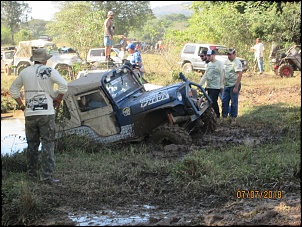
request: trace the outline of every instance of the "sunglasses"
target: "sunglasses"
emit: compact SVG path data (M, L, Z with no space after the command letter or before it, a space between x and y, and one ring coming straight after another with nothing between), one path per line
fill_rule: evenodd
M204 55L200 55L201 58L206 57Z

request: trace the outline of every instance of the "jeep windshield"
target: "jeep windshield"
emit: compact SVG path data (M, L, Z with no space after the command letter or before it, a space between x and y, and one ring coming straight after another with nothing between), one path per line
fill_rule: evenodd
M12 51L4 51L3 54L5 55L5 59L13 59L14 53L13 49Z
M136 91L143 88L143 87L139 82L132 71L126 68L119 68L121 69L114 70L110 72L106 75L104 83L105 83L105 87L115 101L119 101L129 95L130 95Z

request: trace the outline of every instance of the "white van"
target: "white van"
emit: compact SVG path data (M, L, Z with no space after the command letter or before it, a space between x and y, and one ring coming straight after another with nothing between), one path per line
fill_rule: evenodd
M91 63L92 62L105 62L105 48L93 48L89 50L87 57L87 62ZM116 48L111 48L111 51L110 56L114 61L116 63L122 63L122 59L118 57L120 50Z

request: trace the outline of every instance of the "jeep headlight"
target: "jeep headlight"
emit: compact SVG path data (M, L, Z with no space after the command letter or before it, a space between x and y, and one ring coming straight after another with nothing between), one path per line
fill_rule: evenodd
M177 94L177 100L181 102L182 100L182 96L180 92L178 90L176 96Z

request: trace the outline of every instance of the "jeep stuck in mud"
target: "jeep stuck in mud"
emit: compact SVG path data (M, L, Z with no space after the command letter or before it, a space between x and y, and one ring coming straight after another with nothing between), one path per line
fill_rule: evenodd
M128 142L148 140L163 144L191 144L192 140L191 135L198 133L202 134L215 131L217 123L215 114L211 106L212 101L204 90L200 85L190 81L180 72L180 78L183 82L147 91L135 73L125 64L110 71L105 72L101 72L97 70L89 72L84 76L72 81L68 85L68 90L63 99L61 106L57 108L56 115L57 128L56 129L56 138L76 134L80 136L84 136L103 144L107 143Z

